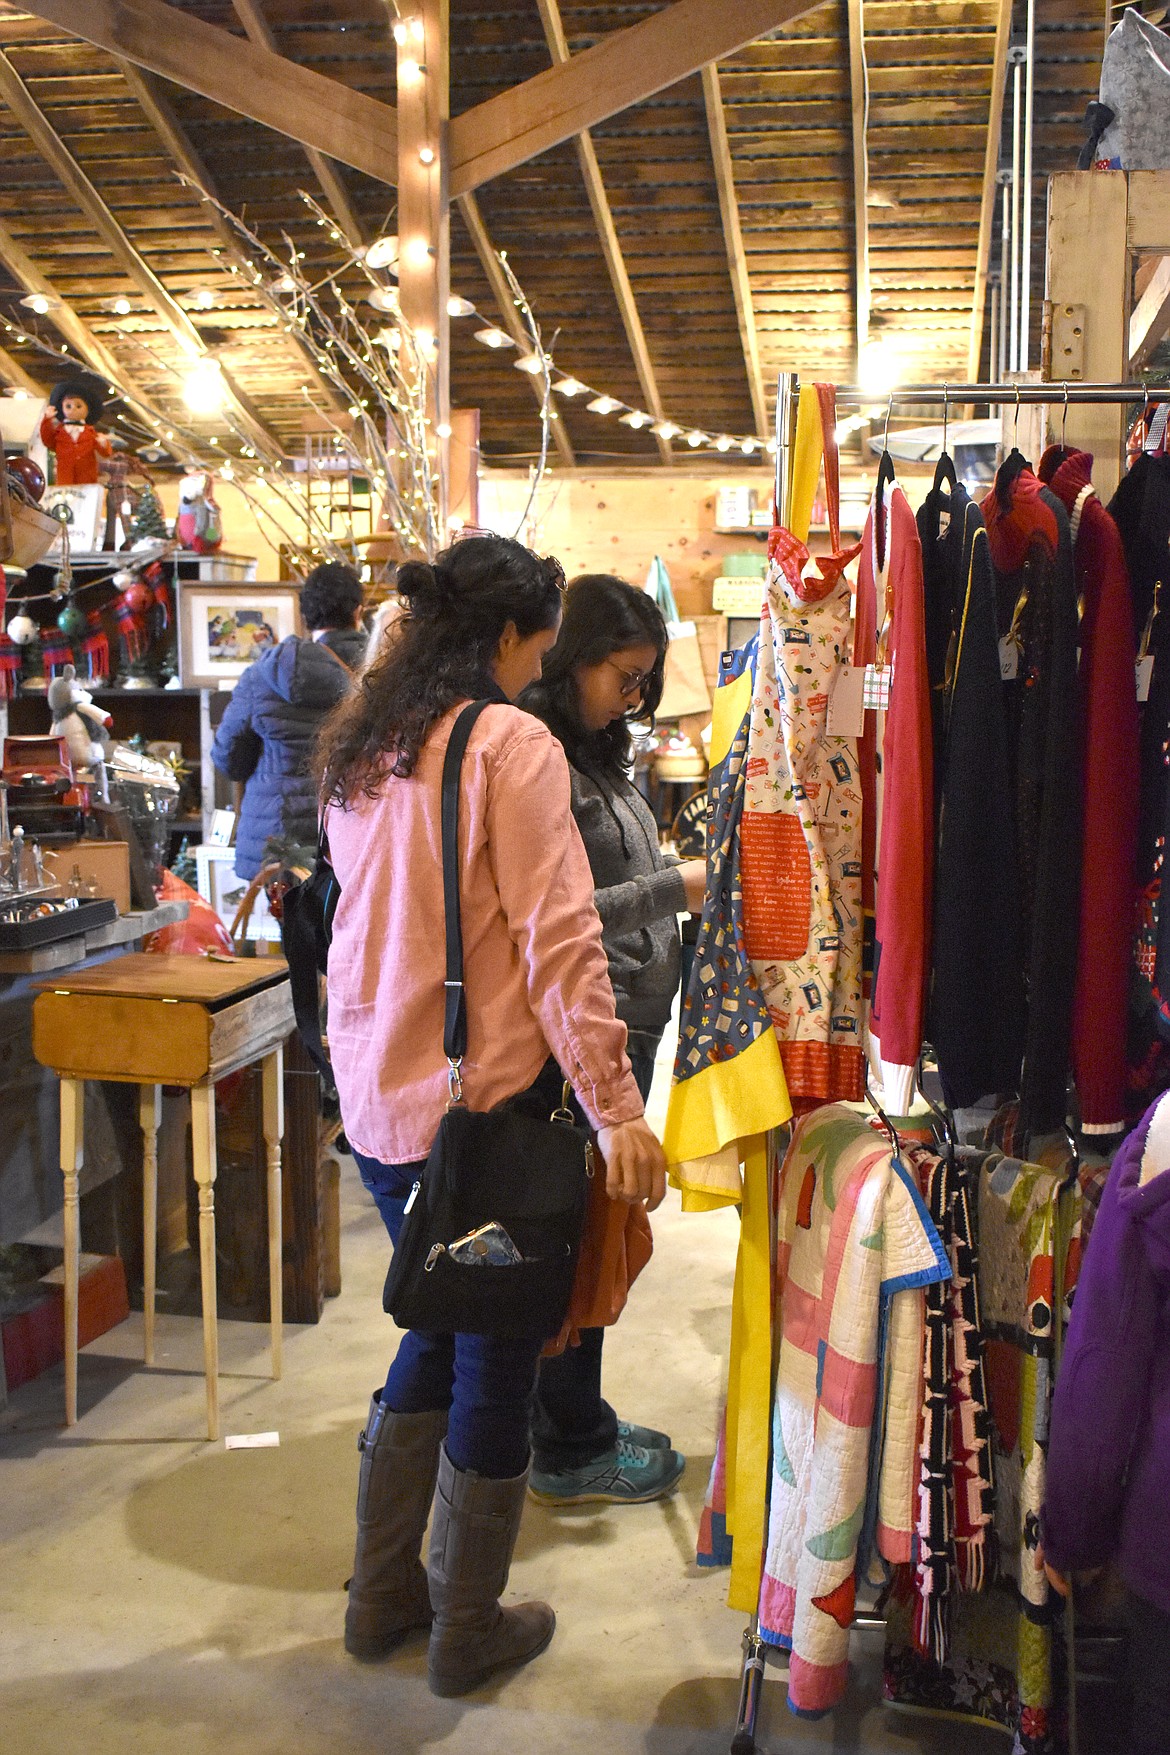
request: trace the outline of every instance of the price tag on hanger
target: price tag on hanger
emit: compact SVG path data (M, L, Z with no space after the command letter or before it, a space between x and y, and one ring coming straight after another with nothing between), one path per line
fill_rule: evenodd
M1155 658L1151 655L1137 658L1136 665L1136 683L1137 699L1139 703L1148 702Z
M858 738L864 730L864 702L865 666L841 665L832 684L827 713L826 730L829 735L846 738Z
M1009 633L999 640L999 655L1001 680L1006 681L1015 680L1018 674L1020 652L1016 642Z

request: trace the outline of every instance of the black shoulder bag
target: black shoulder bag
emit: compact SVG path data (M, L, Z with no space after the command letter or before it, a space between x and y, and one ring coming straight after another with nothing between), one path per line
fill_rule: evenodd
M458 869L459 778L463 755L475 721L488 702L480 700L461 711L452 731L442 775L441 825L446 948L444 1051L448 1061L450 1100L421 1175L408 1200L405 1220L385 1283L383 1307L402 1328L546 1339L558 1333L568 1309L585 1215L588 1177L592 1175L592 1150L587 1133L574 1124L569 1088L551 1061L528 1091L487 1113L470 1110L463 1102L461 1066L467 1043Z

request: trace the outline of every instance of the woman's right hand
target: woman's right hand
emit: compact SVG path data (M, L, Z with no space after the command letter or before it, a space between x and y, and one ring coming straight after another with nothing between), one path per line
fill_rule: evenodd
M706 861L701 859L691 859L680 862L678 869L683 879L688 908L692 914L701 914L706 891Z
M598 1129L597 1143L606 1171L606 1190L608 1197L632 1205L643 1201L648 1211L654 1210L664 1198L666 1189L666 1160L660 1144L643 1117L633 1121Z

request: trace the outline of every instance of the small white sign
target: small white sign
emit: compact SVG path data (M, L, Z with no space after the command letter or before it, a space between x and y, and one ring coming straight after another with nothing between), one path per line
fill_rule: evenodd
M864 702L865 666L843 665L838 670L832 688L827 710L826 729L829 735L852 739L860 736L864 728Z
M1019 647L1009 634L999 640L999 652L1001 680L1006 681L1013 680L1017 677L1019 664Z
M229 1435L224 1438L225 1450L279 1447L280 1440L278 1431Z
M733 576L719 576L713 581L712 596L713 611L735 617L758 617L766 592L766 582L764 577L745 578Z

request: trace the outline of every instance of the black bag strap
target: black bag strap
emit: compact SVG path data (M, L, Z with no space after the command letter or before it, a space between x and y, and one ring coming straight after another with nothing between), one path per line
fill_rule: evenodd
M458 844L459 789L462 760L475 722L490 702L485 698L471 703L460 712L452 728L443 766L441 802L441 830L446 946L444 1052L451 1065L452 1096L458 1101L458 1066L467 1048L467 1022L463 975L463 956L459 886Z

